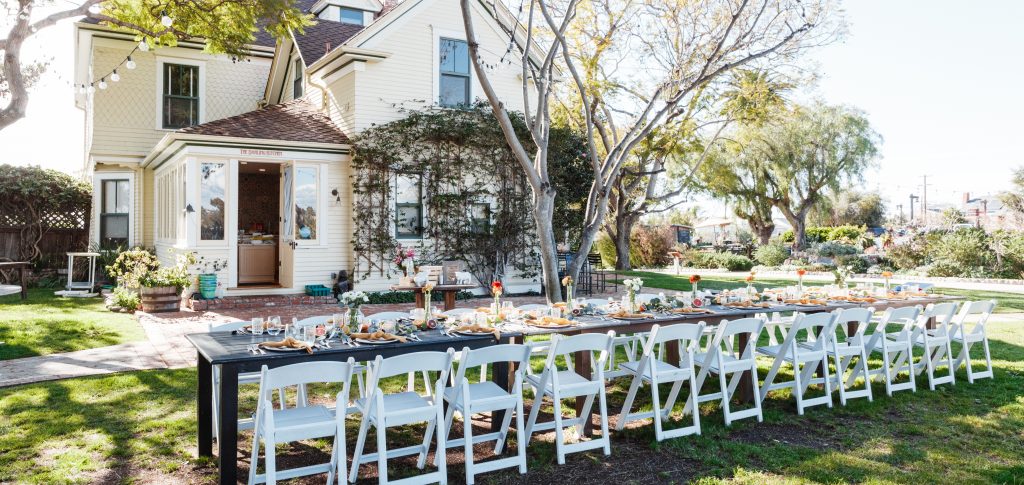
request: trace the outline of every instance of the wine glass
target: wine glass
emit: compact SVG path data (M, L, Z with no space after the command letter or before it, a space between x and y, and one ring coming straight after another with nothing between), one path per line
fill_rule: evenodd
M280 320L276 321L272 318L268 321L267 330L267 334L274 336L278 335L281 331Z

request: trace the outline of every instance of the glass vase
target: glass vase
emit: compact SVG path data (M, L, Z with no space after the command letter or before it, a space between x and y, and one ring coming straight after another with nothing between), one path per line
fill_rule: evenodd
M424 292L424 321L429 321L432 316L432 311L431 292Z

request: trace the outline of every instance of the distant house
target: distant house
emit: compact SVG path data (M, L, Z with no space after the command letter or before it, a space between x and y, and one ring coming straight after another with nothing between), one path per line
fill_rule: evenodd
M970 224L990 230L1005 229L1016 229L1016 223L999 197L995 195L990 195L971 197L970 193L964 192L960 209L964 214Z
M86 117L86 170L95 186L90 240L104 246L156 246L160 260L172 262L176 253L190 251L204 257L228 262L219 275L228 295L297 293L310 284L330 284L332 272L357 270L352 244L351 138L370 126L401 119L404 109L432 106L458 107L481 97L482 88L472 72L460 5L456 0L407 0L387 10L378 0L299 0L299 6L316 17L317 24L278 42L261 31L249 48L247 60L203 53L201 43L188 42L143 53L132 37L87 19L76 24L76 85L100 82L107 88L79 92L75 101ZM522 110L521 68L497 60L508 48L508 27L495 19L506 11L488 12L482 3L471 2L483 54L492 67L493 84L512 109ZM421 229L430 215L418 175L405 173L390 181L396 196L394 235L407 244L425 243ZM357 283L366 291L385 289L393 281L378 277ZM119 80L100 78L117 67Z

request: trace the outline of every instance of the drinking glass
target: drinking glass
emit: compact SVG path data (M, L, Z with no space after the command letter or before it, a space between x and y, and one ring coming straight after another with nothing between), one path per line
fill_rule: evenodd
M252 334L257 335L262 335L264 327L264 321L262 317L254 317L252 319L251 330Z
M513 309L515 307L514 306L513 302L509 301L506 301L502 302L501 307L503 312L507 312Z
M268 334L274 336L278 335L281 331L280 321L275 321L271 318L269 322L268 321L267 332Z

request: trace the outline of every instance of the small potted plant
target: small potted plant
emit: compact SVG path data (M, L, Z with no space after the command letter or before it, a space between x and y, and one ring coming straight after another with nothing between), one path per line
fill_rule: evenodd
M197 284L203 299L211 299L216 298L217 288L217 272L227 267L227 261L224 259L200 257L197 262L197 266L201 272L197 278Z

